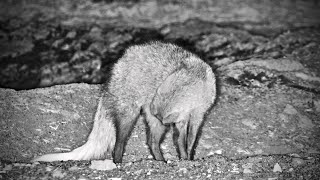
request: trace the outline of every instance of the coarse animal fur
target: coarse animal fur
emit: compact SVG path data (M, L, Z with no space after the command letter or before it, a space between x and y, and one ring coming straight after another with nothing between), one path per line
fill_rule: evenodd
M164 161L160 146L161 140L165 132L165 125L174 123L178 136L176 145L181 159L192 159L196 139L205 114L214 102L216 95L216 83L214 74L210 66L195 55L175 45L169 43L155 42L145 44L133 46L127 49L124 54L115 65L112 71L111 79L106 85L105 92L100 99L94 119L94 125L86 143L70 152L64 153L47 154L34 159L33 161L59 161L100 159L104 158L106 152L113 152L113 160L117 163L122 162L122 158L126 142L139 116L143 116L145 119L149 128L148 139L147 143L154 158L154 159Z

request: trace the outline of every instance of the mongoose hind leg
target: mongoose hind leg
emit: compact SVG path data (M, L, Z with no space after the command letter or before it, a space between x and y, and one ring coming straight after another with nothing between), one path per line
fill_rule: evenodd
M117 114L118 122L117 120L116 127L117 127L116 140L115 146L113 152L113 161L116 163L121 163L124 151L124 148L131 133L134 126L135 125L139 115L139 111L134 111L128 107L126 108L122 108L126 110L122 112Z

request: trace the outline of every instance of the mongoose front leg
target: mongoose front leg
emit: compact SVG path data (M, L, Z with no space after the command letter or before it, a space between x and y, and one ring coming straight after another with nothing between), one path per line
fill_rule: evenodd
M188 159L191 160L193 159L195 146L196 146L196 143L200 128L201 128L206 110L202 107L200 107L198 108L193 110L190 114L190 118L187 130L188 130L187 135L187 149Z
M161 161L165 161L165 160L161 152L160 145L161 140L165 132L165 127L160 120L153 115L151 114L149 105L145 105L144 107L143 105L143 110L145 118L150 129L149 128L148 141L148 145L155 159Z
M187 148L187 137L188 137L187 133L188 125L188 121L180 121L175 124L176 129L178 132L177 146L178 146L180 157L182 159L188 159Z

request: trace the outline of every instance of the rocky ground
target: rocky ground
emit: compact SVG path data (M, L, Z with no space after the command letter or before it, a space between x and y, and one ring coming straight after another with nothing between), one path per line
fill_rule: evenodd
M0 179L106 179L111 178L134 179L318 179L320 173L320 14L318 1L289 0L279 1L256 1L252 0L224 1L195 0L186 2L170 0L152 1L136 0L115 2L111 1L34 1L30 0L18 1L0 1L0 124ZM195 53L212 66L217 76L219 95L214 107L208 114L198 145L194 161L179 161L169 132L162 146L167 163L153 161L146 145L145 128L143 122L139 121L133 132L126 148L123 164L103 163L114 170L98 170L104 166L95 166L95 161L40 163L29 163L29 160L38 155L50 152L68 151L84 143L90 131L101 83L107 80L113 63L120 57L126 47L151 40L167 41L175 43Z

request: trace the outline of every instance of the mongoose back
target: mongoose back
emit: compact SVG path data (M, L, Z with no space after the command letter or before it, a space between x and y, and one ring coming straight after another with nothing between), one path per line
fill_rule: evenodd
M126 142L139 116L143 116L149 127L148 139L147 143L154 159L164 161L160 146L161 140L165 132L165 125L170 124L174 124L178 136L177 140L178 152L181 159L192 159L196 139L205 114L214 102L216 95L216 83L214 74L210 66L195 55L175 45L169 43L155 42L133 46L127 49L124 54L114 66L112 72L111 79L106 85L103 95L100 99L94 119L94 125L86 143L70 152L64 153L47 154L34 159L33 161L56 161L79 160L101 159L105 157L105 153L112 152L114 163L122 162L122 158Z

